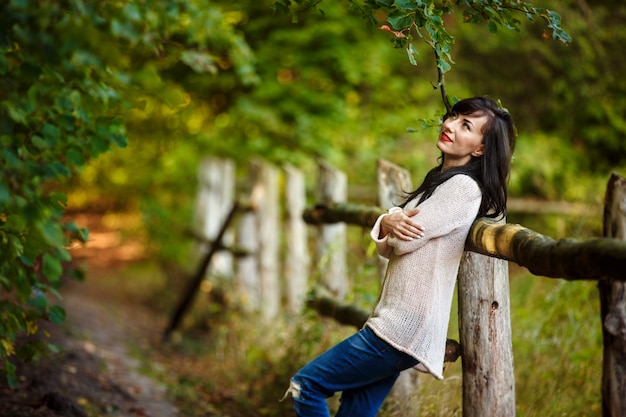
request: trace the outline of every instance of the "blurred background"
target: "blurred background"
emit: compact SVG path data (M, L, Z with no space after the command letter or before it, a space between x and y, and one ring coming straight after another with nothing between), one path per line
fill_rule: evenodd
M279 165L289 163L304 171L311 206L319 159L347 173L349 202L376 205L376 161L382 158L408 169L415 185L437 161L437 129L431 126L444 113L432 50L421 39L415 39L416 65L411 64L404 49L392 47L393 34L369 26L349 2L327 1L294 17L273 9L270 0L156 2L146 9L142 3L108 1L103 13L108 15L110 32L98 31L99 23L65 31L66 41L79 34L88 45L74 59L85 65L96 58L126 103L109 116L123 119L127 141L86 162L76 175L47 186L67 193L67 217L94 231L82 254L105 241L98 231L113 233L111 246L123 251L110 263L91 263L112 293L123 287L123 297L149 306L162 314L170 312L195 265L191 260L196 242L190 234L198 185L198 165L207 156L232 160L243 178L250 160L257 157ZM444 23L456 40L452 50L453 68L445 74L447 93L456 98L485 94L500 101L514 117L519 134L510 184L511 211L508 220L554 238L601 236L604 192L610 173L626 174L626 58L622 52L626 41L626 4L616 0L564 0L543 5L555 8L573 41L567 45L549 38L543 21L522 19L519 32L500 28L494 33L484 24L463 23L462 14L446 15ZM171 361L177 368L156 373L167 384L185 416L288 415L289 404L276 403L286 388L291 373L315 355L354 330L320 319L312 312L276 323L271 336L209 296L198 301L176 342L178 351L193 356L196 367ZM602 337L596 284L533 277L524 269L511 264L511 296L518 416L589 416L600 414ZM421 416L460 415L460 362L450 366L443 382L423 378L420 386ZM352 250L349 265L354 286L350 301L370 309L376 297L376 271L361 230L350 229ZM455 310L449 335L458 340ZM391 407L381 412L382 416L402 415ZM94 285L88 268L84 286ZM159 32L159 43L149 38Z

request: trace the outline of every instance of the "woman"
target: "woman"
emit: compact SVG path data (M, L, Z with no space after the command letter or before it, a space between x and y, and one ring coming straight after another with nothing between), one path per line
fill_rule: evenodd
M492 100L483 96L458 101L442 124L437 146L442 153L439 165L431 170L417 190L409 194L406 201L378 218L371 232L371 237L376 243L379 254L390 259L379 298L372 314L359 332L317 357L293 376L289 390L297 417L329 417L329 412L325 399L342 390L341 404L337 416L367 417L375 416L401 371L413 367L442 380L443 360L450 309L457 272L469 229L477 216L497 217L506 215L506 188L515 138L515 130L511 116Z

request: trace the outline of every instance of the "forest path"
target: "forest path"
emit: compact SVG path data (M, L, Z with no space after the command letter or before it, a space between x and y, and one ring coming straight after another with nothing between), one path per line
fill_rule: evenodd
M61 288L62 299L49 295L50 304L61 304L67 312L67 321L61 325L41 324L50 335L46 341L63 347L63 352L37 361L18 364L19 388L10 390L3 379L0 383L0 416L25 417L178 417L179 413L174 404L167 399L164 384L141 373L141 368L150 367L157 374L165 368L162 364L137 360L138 352L147 352L158 347L160 336L165 325L163 315L158 315L128 297L123 288L116 288L110 284L124 266L141 256L141 249L135 241L121 241L119 233L99 227L99 218L76 223L90 228L90 245L72 251L75 258L89 267L85 282L69 281Z

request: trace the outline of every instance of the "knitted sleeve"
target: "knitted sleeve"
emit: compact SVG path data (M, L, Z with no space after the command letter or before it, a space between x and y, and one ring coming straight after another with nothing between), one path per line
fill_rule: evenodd
M459 174L452 177L437 187L432 196L419 205L419 213L412 217L415 222L424 227L424 236L410 241L402 240L392 235L387 236L386 245L391 246L394 253L400 255L415 251L426 244L430 240L447 234L459 227L470 225L475 219L480 206L482 195L481 191L476 181L467 175Z
M381 224L382 218L388 214L392 213L396 211L402 211L401 207L393 207L388 210L388 213L383 214L378 217L370 233L371 238L375 242L377 249L378 254L383 257L388 258L393 251L393 247L388 245L388 235L381 238L379 238L380 233L381 229Z

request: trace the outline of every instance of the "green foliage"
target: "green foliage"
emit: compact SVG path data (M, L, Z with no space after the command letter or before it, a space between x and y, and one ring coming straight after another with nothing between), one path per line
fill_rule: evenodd
M546 8L536 7L526 1L512 0L496 1L488 0L478 1L458 0L454 2L441 2L418 0L365 0L361 2L351 0L350 4L361 13L366 21L373 25L380 24L376 15L381 9L386 15L386 20L391 27L384 24L381 28L394 34L393 44L397 47L406 49L410 62L415 65L417 51L413 43L414 35L426 42L434 51L436 58L436 65L440 71L444 73L450 70L452 63L451 48L456 38L446 30L446 16L457 13L453 3L461 9L464 22L475 23L486 22L490 32L497 32L498 27L519 31L521 21L514 16L521 13L529 20L539 17L544 20L547 28L552 31L552 38L567 43L571 42L571 38L561 27L561 18L559 14ZM282 0L275 3L274 9L290 13L295 17L298 13L313 8L319 9L320 0Z
M525 36L523 40L504 31L493 37L483 26L469 27L458 23L457 50L462 50L465 59L457 59L458 64L448 79L451 83L458 80L474 85L505 102L514 116L520 132L529 134L532 146L549 136L556 151L542 156L557 165L571 165L565 158L573 158L571 162L577 167L574 179L599 174L606 178L609 170L624 169L626 161L626 143L623 139L626 125L626 82L621 75L626 65L623 55L614 53L625 43L626 33L623 29L624 9L622 4L611 0L605 0L589 3L582 7L580 1L566 0L558 3L559 11L568 30L574 41L566 47L554 42L546 42L541 37ZM544 28L540 23L527 22L525 30L540 34ZM550 187L560 187L555 183Z
M42 318L58 323L64 320L64 312L60 307L48 304L46 292L57 293L63 273L63 265L71 259L66 247L72 241L86 241L88 232L62 220L67 200L66 195L55 191L51 183L71 176L90 159L108 149L112 144L125 145L124 129L121 121L100 111L118 100L117 94L101 78L105 71L103 63L86 52L92 46L78 36L66 43L68 34L97 27L99 23L89 10L76 10L77 14L67 14L57 2L41 2L40 15L33 15L31 2L12 2L4 5L0 11L2 31L0 35L0 149L2 164L0 182L0 276L2 291L15 295L0 305L0 359L5 361L4 371L14 385L13 368L6 359L16 353L20 356L30 358L45 352L43 346L26 345L16 348L16 338L22 332L28 334L37 331L37 319ZM80 271L72 271L71 276L80 277Z
M11 384L15 385L14 368L8 360L14 354L33 358L46 351L43 346L16 345L19 334L36 332L37 320L43 318L59 324L64 318L64 310L47 302L48 293L57 294L64 275L81 278L81 271L65 267L71 261L67 246L74 241L85 242L88 238L88 232L63 219L68 199L59 186L76 176L90 161L113 148L126 146L126 116L137 105L145 108L145 102L176 108L184 105L186 99L181 89L163 79L162 73L182 66L195 73L215 74L222 68L233 68L245 86L256 82L250 51L240 37L230 29L230 23L218 10L204 7L203 2L171 1L152 2L150 9L133 2L86 3L82 1L19 1L3 2L0 8L0 168L0 286L10 297L0 305L0 358L4 363L3 370Z

